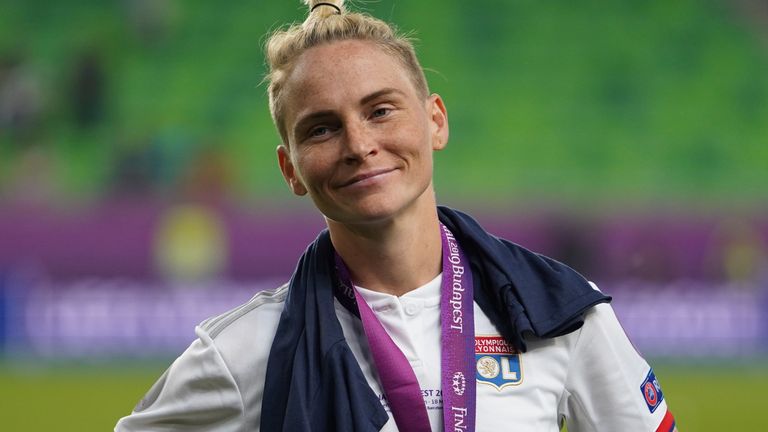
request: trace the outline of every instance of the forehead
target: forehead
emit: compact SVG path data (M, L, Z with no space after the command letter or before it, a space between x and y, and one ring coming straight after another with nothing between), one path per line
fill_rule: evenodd
M347 40L325 44L308 49L297 60L284 88L284 111L287 124L302 111L309 109L331 109L343 103L355 102L369 94L385 88L395 88L406 94L416 95L416 90L406 69L398 58L373 42L354 40Z

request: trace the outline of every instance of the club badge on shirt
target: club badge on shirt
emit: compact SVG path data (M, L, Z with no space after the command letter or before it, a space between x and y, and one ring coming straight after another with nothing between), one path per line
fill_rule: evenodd
M521 355L508 343L500 336L475 336L476 379L478 383L487 384L501 391L504 387L518 385L522 382L523 374L521 359Z

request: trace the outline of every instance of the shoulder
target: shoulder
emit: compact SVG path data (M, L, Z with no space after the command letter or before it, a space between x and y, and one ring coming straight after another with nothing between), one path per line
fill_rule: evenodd
M603 348L592 354L599 356L609 354L627 353L633 358L640 356L630 341L612 307L609 302L603 302L594 305L584 312L583 325L576 331L571 334L572 348L584 350L592 346L599 346ZM598 293L602 293L594 282L589 281L589 285ZM613 346L619 346L625 349L617 350L606 350Z
M278 320L288 293L289 284L286 283L274 289L263 290L254 295L249 301L219 315L206 319L198 327L211 338L216 340L223 334L235 333L249 328L254 324Z
M226 312L203 321L197 328L198 337L209 339L238 385L245 401L259 399L263 388L267 362L289 289L289 285L285 284L275 289L260 291L247 302Z
M206 430L223 430L258 429L266 368L266 364L288 290L287 284L272 290L260 291L247 302L226 312L203 321L196 329L197 338L173 363L149 391L130 416L122 418L115 429L120 431L139 430L167 430L169 426L177 430L188 430L191 424L206 426Z
M602 342L612 341L624 345L631 345L630 341L612 307L609 302L603 302L595 305L585 312L584 320L584 324L580 330L579 338L582 344L587 343L592 339L596 339ZM598 287L591 280L589 283L595 291L601 292ZM632 345L632 349L633 354L638 354Z

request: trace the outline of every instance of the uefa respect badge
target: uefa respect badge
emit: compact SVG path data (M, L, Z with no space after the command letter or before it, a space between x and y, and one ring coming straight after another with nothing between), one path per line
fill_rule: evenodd
M505 340L500 336L475 336L476 375L477 382L495 387L499 391L505 387L510 386L518 385L522 382L523 374L521 359L521 355Z
M664 397L659 383L652 369L651 369L640 387L642 394L650 412L652 413L656 410L663 400Z

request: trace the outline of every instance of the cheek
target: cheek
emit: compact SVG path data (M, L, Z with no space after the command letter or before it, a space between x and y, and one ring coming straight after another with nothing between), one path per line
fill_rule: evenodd
M406 133L409 138L413 143L414 151L422 153L431 153L432 145L432 136L430 130L429 124L426 117L420 116L418 120L415 124L412 124Z
M400 122L383 133L382 139L391 142L396 143L400 150L406 153L416 155L420 155L428 150L431 150L431 139L429 129L424 125L419 122Z
M414 159L418 160L419 164L431 164L433 150L432 149L432 144L429 133L422 128L414 128L409 131L405 131L401 138L403 142L407 144L403 150Z
M300 179L308 189L315 189L320 186L327 177L329 175L327 166L318 155L314 155L311 153L307 153L300 156L296 162L297 164L297 174Z

